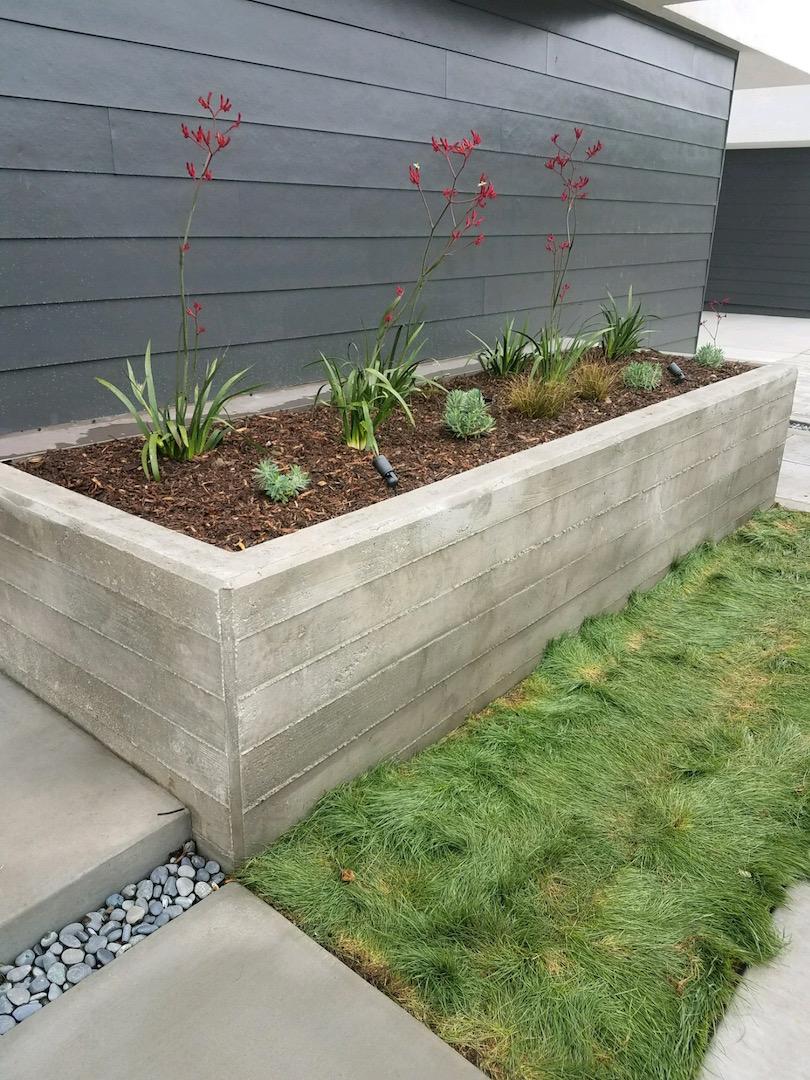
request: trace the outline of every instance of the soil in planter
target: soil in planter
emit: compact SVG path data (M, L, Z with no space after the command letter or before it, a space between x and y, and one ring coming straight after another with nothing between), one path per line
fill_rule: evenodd
M337 413L322 405L302 411L261 414L237 420L237 432L228 434L220 448L191 462L161 461L161 482L147 481L140 466L141 437L48 452L15 465L22 470L125 511L228 550L243 549L392 497L371 464L372 454L347 448L340 440L340 425ZM477 386L488 399L497 425L490 435L465 441L454 437L442 423L445 393L435 389L410 400L415 428L399 413L377 432L380 451L388 457L398 476L400 494L464 471L749 370L745 365L729 363L718 369L708 369L679 357L665 357L653 352L634 355L663 365L674 358L688 377L679 385L665 370L660 387L653 392L626 388L619 382L604 403L576 400L554 420L533 420L508 407L510 381L475 373L445 381L445 385L466 389ZM296 462L310 474L310 487L287 505L276 504L255 489L251 473L259 459L270 455L283 469Z

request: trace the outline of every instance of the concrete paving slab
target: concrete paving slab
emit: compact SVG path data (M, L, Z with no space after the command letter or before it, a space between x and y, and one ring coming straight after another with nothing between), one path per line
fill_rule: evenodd
M149 871L192 834L188 811L174 798L20 686L0 674L0 760L4 770L0 787L0 962L6 962L51 929L58 928L99 905L113 891Z
M806 1080L810 1075L810 905L810 882L792 889L789 906L776 912L775 919L789 942L782 955L772 963L749 969L735 999L717 1030L704 1064L701 1080Z
M784 459L782 465L778 480L776 498L778 504L788 509L804 511L810 511L810 469L807 465Z
M250 1080L481 1080L482 1074L418 1022L241 886L229 884L0 1039L0 1075L10 1078L36 1077L40 1080L122 1080L166 1076L211 1080L227 1075Z

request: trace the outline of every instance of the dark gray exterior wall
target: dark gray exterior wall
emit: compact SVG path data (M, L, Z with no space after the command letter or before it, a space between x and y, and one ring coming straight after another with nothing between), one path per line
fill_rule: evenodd
M563 227L559 182L544 166L553 132L585 126L585 140L602 139L605 151L586 168L591 180L570 275L571 319L593 314L608 290L618 297L629 287L660 317L654 344L689 350L695 343L704 291L735 62L734 56L630 10L594 0L506 0L460 4L451 0L193 0L143 0L126 6L96 0L0 0L0 335L0 433L121 411L93 375L122 383L125 358L138 362L150 338L157 367L170 379L178 319L176 238L183 231L191 190L180 123L200 115L198 93L228 94L245 119L200 197L187 264L187 288L204 306L207 345L227 347L231 371L252 363L252 379L278 386L315 379L318 351L343 353L362 326L374 326L396 287L414 276L426 228L418 194L408 181L408 164L419 160L427 186L439 193L446 181L428 141L433 133L457 139L475 127L484 137L469 169L489 172L501 197L487 207L485 243L451 260L424 293L429 355L440 357L470 351L469 329L486 338L509 316L542 318L551 285L545 235Z
M706 299L730 297L726 310L741 312L810 317L810 147L729 150L726 155L707 290Z

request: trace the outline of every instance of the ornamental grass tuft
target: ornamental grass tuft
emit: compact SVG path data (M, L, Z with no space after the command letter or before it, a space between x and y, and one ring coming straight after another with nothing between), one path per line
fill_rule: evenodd
M385 764L323 798L309 818L242 868L239 878L497 1080L650 1080L695 1078L713 1027L730 1000L744 967L771 958L781 945L770 911L785 900L785 887L810 875L810 516L774 510L758 517L724 542L693 551L652 592L633 596L624 612L588 620L579 633L553 642L532 676L454 733L407 763Z
M534 419L554 418L560 415L570 403L576 394L576 389L570 381L560 382L549 382L524 375L514 380L509 397L509 406Z

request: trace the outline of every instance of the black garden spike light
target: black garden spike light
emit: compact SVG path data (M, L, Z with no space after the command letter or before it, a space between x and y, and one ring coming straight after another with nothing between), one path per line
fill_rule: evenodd
M683 383L686 379L686 375L676 362L670 362L667 367L667 371L675 378L678 383Z
M382 455L376 455L372 460L372 465L382 478L392 494L397 495L398 478L387 458Z

